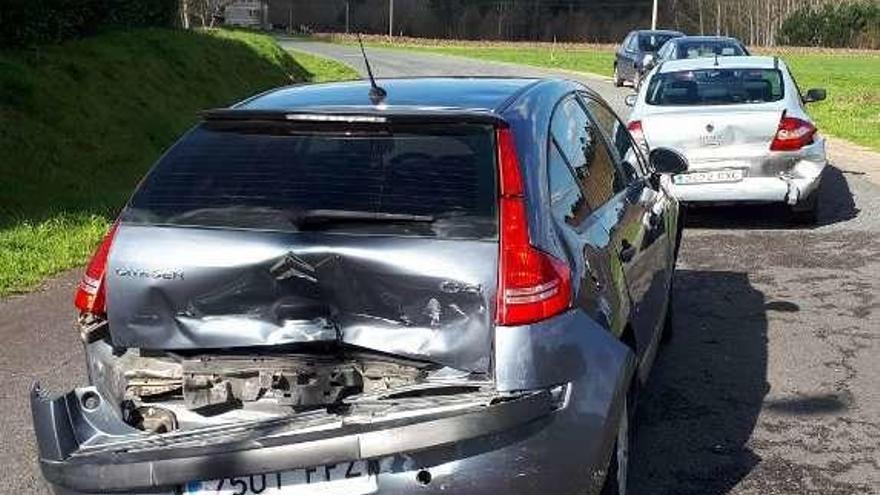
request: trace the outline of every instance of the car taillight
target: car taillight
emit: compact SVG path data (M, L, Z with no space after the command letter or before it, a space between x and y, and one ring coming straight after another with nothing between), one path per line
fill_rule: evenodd
M815 126L808 122L794 117L788 117L783 113L778 129L770 147L771 151L796 151L807 145L812 144L817 130Z
M87 267L77 288L74 300L75 307L82 313L87 313L97 315L106 315L105 297L106 299L105 276L108 254L118 226L115 222L105 235L101 243L94 253Z
M645 138L643 130L641 121L633 121L628 124L628 129L635 143L645 149L647 149L647 142Z
M496 323L500 325L516 325L536 322L560 313L571 305L571 273L565 263L530 245L523 183L512 134L508 128L502 128L497 131L498 154L500 178L500 207L499 264Z

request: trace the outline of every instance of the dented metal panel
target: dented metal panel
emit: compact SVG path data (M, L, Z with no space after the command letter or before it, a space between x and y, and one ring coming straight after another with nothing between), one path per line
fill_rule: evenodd
M121 224L111 252L107 283L110 330L114 346L150 349L209 349L334 341L478 372L489 371L492 314L496 275L497 243L419 238L147 226Z

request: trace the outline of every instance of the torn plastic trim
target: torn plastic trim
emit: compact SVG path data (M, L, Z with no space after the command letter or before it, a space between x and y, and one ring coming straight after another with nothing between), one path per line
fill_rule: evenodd
M536 391L442 415L425 418L408 418L370 424L343 425L337 428L313 429L303 433L279 434L280 423L297 421L296 416L277 421L261 432L239 425L211 428L209 438L216 442L208 444L207 438L190 441L191 432L178 440L171 440L172 435L154 436L170 440L165 445L140 450L133 448L149 438L135 429L131 442L116 441L111 450L99 449L89 455L73 455L90 440L88 434L100 434L100 427L117 428L117 434L127 427L117 419L114 424L100 409L89 412L82 408L83 393L98 393L94 388L79 389L57 398L47 398L36 383L30 395L43 475L52 483L83 492L141 490L179 485L195 479L211 479L231 474L247 475L358 460L363 460L443 446L516 428L554 412L554 402L548 390ZM101 420L94 424L89 422L96 418Z

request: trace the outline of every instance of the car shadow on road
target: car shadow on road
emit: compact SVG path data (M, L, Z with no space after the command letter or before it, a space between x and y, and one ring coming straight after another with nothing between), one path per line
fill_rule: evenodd
M716 229L738 228L743 229L803 229L811 226L795 222L785 204L745 204L741 205L709 206L691 207L686 210L686 227ZM845 176L839 169L833 166L827 166L822 174L819 201L818 221L813 227L829 225L850 220L860 214Z
M648 383L642 392L637 416L630 494L688 494L719 495L727 493L756 466L760 459L747 445L768 390L767 375L767 313L768 307L764 295L750 284L747 274L739 272L678 270L676 274L672 339L660 352Z

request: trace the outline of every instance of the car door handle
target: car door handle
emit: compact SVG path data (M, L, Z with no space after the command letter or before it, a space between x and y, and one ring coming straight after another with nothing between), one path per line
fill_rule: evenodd
M622 240L621 248L618 254L619 258L623 263L627 263L631 261L634 257L636 253L636 248L626 240Z

